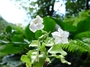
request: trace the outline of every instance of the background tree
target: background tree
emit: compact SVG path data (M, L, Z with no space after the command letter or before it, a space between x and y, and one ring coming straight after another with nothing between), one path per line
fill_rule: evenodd
M38 7L40 8L37 13L38 14L42 16L48 16L46 15L52 16L54 12L54 6L55 0L37 0Z
M90 5L89 2L90 0L66 0L66 15L69 16L69 15L73 16L77 16L79 12L83 11L84 10L89 10Z
M36 15L40 15L41 17L44 17L44 16L57 16L57 17L60 17L60 15L56 14L56 12L59 12L54 10L54 7L56 2L60 2L60 0L33 0L32 2L31 0L28 0L29 1L23 2L23 0L16 0L16 2L19 2L22 7L26 10L27 13L32 18L35 17ZM12 1L15 1L15 0L12 0ZM62 4L60 3L60 4ZM16 4L17 5L17 4ZM61 6L62 6L62 5Z
M32 18L36 16L36 15L40 15L41 17L49 15L47 16L57 16L58 15L59 18L61 16L61 14L55 14L55 13L59 11L55 11L54 8L56 2L60 2L60 0L33 0L35 1L29 0L24 1L22 0L13 0L11 1L22 2L20 4L26 11L29 17L33 17ZM63 2L64 4L65 2L66 10L66 16L78 16L78 13L84 10L89 10L90 4L89 6L89 2L90 0L62 0ZM28 7L27 5L28 3Z
M55 14L54 6L56 1L57 0L36 0L38 1L34 1L30 2L29 11L28 13L30 14L32 18L36 16L36 15L40 15L41 17L48 16L53 16L53 14ZM23 7L26 9L28 7ZM33 11L33 15L32 13Z

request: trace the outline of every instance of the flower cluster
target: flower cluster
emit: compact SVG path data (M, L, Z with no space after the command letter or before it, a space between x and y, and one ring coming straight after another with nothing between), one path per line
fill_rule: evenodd
M52 35L55 40L55 44L64 43L68 43L69 32L65 31L63 31L59 26L58 31L53 32ZM36 16L36 18L31 21L30 24L30 30L35 33L37 30L42 30L44 27L43 22L43 18L39 17L41 16Z

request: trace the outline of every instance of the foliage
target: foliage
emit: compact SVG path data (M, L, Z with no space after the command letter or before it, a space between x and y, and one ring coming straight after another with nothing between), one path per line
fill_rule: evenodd
M19 26L16 26L16 25L11 25L6 28L5 32L2 33L2 34L0 34L0 57L4 57L5 55L12 55L13 54L15 57L16 55L21 56L21 59L24 63L26 63L26 66L28 67L31 66L31 67L33 66L33 67L42 67L43 66L44 67L45 64L46 62L48 63L46 65L50 67L54 67L54 66L52 66L53 65L53 62L56 62L56 60L55 59L58 59L60 63L57 63L61 65L66 65L67 67L72 67L73 66L73 67L78 67L78 66L75 66L75 64L73 64L74 60L76 58L77 61L76 62L80 63L82 61L78 62L78 59L77 58L79 58L80 60L82 60L85 65L82 64L80 66L84 66L85 67L87 63L89 63L90 61L89 61L90 58L89 57L90 56L90 21L89 18L90 18L90 16L87 14L87 12L84 14L84 12L81 13L81 15L85 15L83 16L84 19L81 19L79 21L78 20L76 25L73 25L71 23L68 23L64 21L64 22L57 18L52 18L52 17L43 17L44 22L43 22L44 27L43 30L37 30L34 34L32 31L30 31L29 26L30 26L30 24L27 26L25 27L25 29ZM57 30L56 25L58 24L60 28L61 27L61 29L62 29L69 32L71 34L69 35L69 43L66 44L60 43L59 44L55 44L54 39L52 38L52 35L50 34L56 30ZM80 58L83 56L85 57L85 59ZM71 62L71 65L69 66L69 65L66 65L66 64L70 64L70 62ZM82 16L79 16L81 18ZM73 57L72 57L72 54L73 54ZM79 19L78 17L77 19ZM69 58L68 56L70 56ZM70 61L69 63L68 61ZM63 64L66 63L66 64ZM48 65L51 65L51 66ZM84 17L84 16L86 16ZM84 54L84 53L86 53ZM3 55L1 56L1 55ZM71 60L73 60L71 61ZM79 65L77 64L77 65ZM57 66L57 67L59 67ZM75 19L76 20L76 19ZM71 22L71 21L70 21ZM75 21L76 22L76 21ZM22 56L21 56L22 55ZM19 58L20 59L20 58ZM12 61L12 60L11 60ZM88 66L87 67L88 67Z
M0 17L0 33L4 32L7 25L8 27L9 23L4 20L4 19Z
M79 12L77 17L71 17L73 16L69 17L65 17L63 21L71 24L75 26L77 26L78 22L85 20L86 18L90 16L90 10L87 10Z
M80 29L82 28L78 28L83 26L80 26L84 24L85 26L85 22L83 22L88 20L88 18L86 18L86 19L82 21L77 24L77 28L76 26L72 26L71 24L62 22L60 20L53 18L55 22L59 24L61 27L63 29L70 32L70 34L74 35L70 37L70 39L75 38L74 40L70 40L69 43L70 44L64 44L52 45L50 49L48 49L48 50L43 52L42 50L41 52L42 49L41 49L39 49L39 52L40 50L39 56L38 54L38 51L34 51L37 50L38 50L38 48L41 48L44 44L44 46L46 45L47 46L45 42L49 42L48 41L44 41L43 43L41 40L42 45L41 43L40 46L38 44L39 42L34 41L34 44L33 41L30 45L30 47L38 47L33 50L30 50L29 57L29 58L28 57L28 53L27 54L22 56L21 59L23 62L26 62L27 67L35 64L36 65L35 63L36 63L38 59L32 60L34 59L33 54L36 55L37 58L37 54L38 56L40 59L40 55L43 53L46 55L43 56L42 54L43 58L43 60L42 58L43 62L45 61L45 58L55 57L56 58L60 58L62 63L64 62L65 63L69 63L66 61L64 61L64 56L68 55L67 54L66 52L62 50L62 49L66 50L70 52L79 52L76 54L82 55L84 53L88 53L89 56L90 52L89 39L88 35L89 37L89 32L85 32L88 31L89 31L89 30L88 26L89 26L90 26L89 24L87 27L87 24L90 22L87 22L85 27L86 28ZM47 51L51 54L52 55L47 55ZM27 60L25 60L27 59L30 59L31 56L31 61L31 62ZM57 56L57 53L60 53L61 55L58 54ZM29 66L28 63L31 63ZM46 50L45 47L44 48L42 48ZM84 32L86 33L84 34L83 32ZM25 59L25 58L26 57L28 58ZM83 30L83 31L79 31L82 30ZM45 40L44 37L43 39ZM39 65L39 60L38 63ZM43 65L43 63L42 64L40 65ZM47 38L45 39L47 40ZM34 66L36 67L38 66ZM70 28L67 28L68 27ZM84 38L86 39L83 39ZM81 40L78 40L79 39Z
M49 62L50 61L46 59L50 59L48 58L53 57L60 59L62 63L65 63L70 64L70 62L66 61L64 57L64 56L68 55L67 54L63 49L58 46L60 45L54 45L50 43L52 45L48 45L49 43L47 42L51 42L52 37L51 39L49 36L49 31L51 35L51 31L52 33L55 29L55 24L56 24L54 20L52 18L48 17L44 17L43 19L44 19L43 25L44 23L44 28L42 31L38 31L43 33L43 36L42 34L38 37L37 35L35 36L39 38L36 40L32 40L31 44L28 46L33 47L35 48L30 50L29 49L28 53L25 54L27 55L22 55L21 60L26 63L26 67L33 67L31 66L38 67L42 67L43 66L45 61ZM62 54L60 55L55 55L58 53ZM50 49L47 49L47 45L49 48ZM52 39L52 43L55 43L53 41ZM37 33L36 31L35 34ZM53 24L50 24L51 23ZM49 26L50 25L52 26Z
M0 50L2 53L9 54L16 54L22 52L25 48L26 46L27 48L28 44L25 40L24 42L25 38L24 40L25 36L24 38L25 34L24 36L24 30L20 27L13 25L9 25L11 26L7 26L6 31L7 32L2 33L0 36L0 46L3 46ZM8 50L9 49L11 50Z

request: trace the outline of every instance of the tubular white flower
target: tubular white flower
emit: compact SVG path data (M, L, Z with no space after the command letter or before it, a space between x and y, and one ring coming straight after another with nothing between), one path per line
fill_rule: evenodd
M58 28L58 31L53 32L52 35L55 40L56 45L57 44L62 43L68 43L69 32L65 31L64 31L60 28Z
M39 16L35 16L37 17L30 22L30 27L29 27L32 32L36 32L38 30L42 30L44 27L45 26L41 23L43 23L43 19Z

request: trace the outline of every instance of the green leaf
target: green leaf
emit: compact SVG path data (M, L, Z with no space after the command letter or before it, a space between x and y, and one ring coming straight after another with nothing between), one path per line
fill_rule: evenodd
M83 32L78 34L73 38L78 39L89 38L90 38L90 31L85 31L87 32Z
M90 31L90 17L88 17L84 20L79 22L77 26L77 33L85 32L86 31Z
M29 26L29 24L25 29L25 35L26 37L29 41L35 39L35 34L34 33L30 31Z
M21 61L25 62L26 63L26 67L31 67L31 65L30 58L26 55L22 55L21 57Z
M11 26L7 26L6 28L6 32L9 33L13 32L12 31L12 30Z
M59 58L60 59L62 63L66 63L66 64L70 65L71 63L64 59L66 58L62 55L51 55L55 57L55 58Z
M43 34L41 30L37 30L35 33L35 38L37 39Z
M31 55L33 51L31 50L30 50L26 53L29 58L30 56Z
M21 49L18 45L16 46L13 44L6 44L8 45L4 45L6 46L0 51L7 54L15 54L19 53L23 51L22 48Z
M48 31L53 32L55 29L56 23L52 18L48 17L44 17L43 20L44 18L44 23L43 21L44 26L44 30L50 32Z
M22 61L28 63L26 62L30 62L30 58L27 57L27 55L22 55L21 58Z
M68 54L61 48L60 44L55 44L57 45L54 45L47 51L52 54L61 53L61 55L66 56Z
M62 24L63 28L62 26L63 30L65 30L70 32L74 32L78 29L77 28L69 23L67 23L63 22Z
M27 55L22 55L21 57L21 61L22 61L26 63L26 67L31 67L32 64L31 61L32 60L31 57L33 51L31 50L29 51L27 51L29 52L25 54Z
M47 58L43 55L45 54L39 54L39 61L35 62L33 65L33 67L42 67L46 59Z
M37 40L32 40L31 44L28 46L32 47L30 46L34 47L38 47L39 43L39 41Z
M63 22L59 19L52 18L56 21L56 22L63 30L71 32L75 32L77 29L77 28L69 23Z
M21 26L11 25L10 25L17 35L18 34L24 34L24 30Z
M12 37L12 41L15 42L23 42L24 40L23 36L21 35L15 35Z
M47 56L47 52L44 44L42 44L40 48L40 52L41 52L38 56L39 61L35 61L33 65L33 67L42 67L45 61ZM37 56L37 55L36 54L36 56Z
M1 61L0 64L1 65L1 62L3 66L1 66L0 67L14 67L12 66L16 67L19 67L24 63L20 61L20 56L18 55L7 55L3 57L2 62ZM7 63L8 64L3 64L3 63ZM8 66L4 66L5 65L10 65Z

